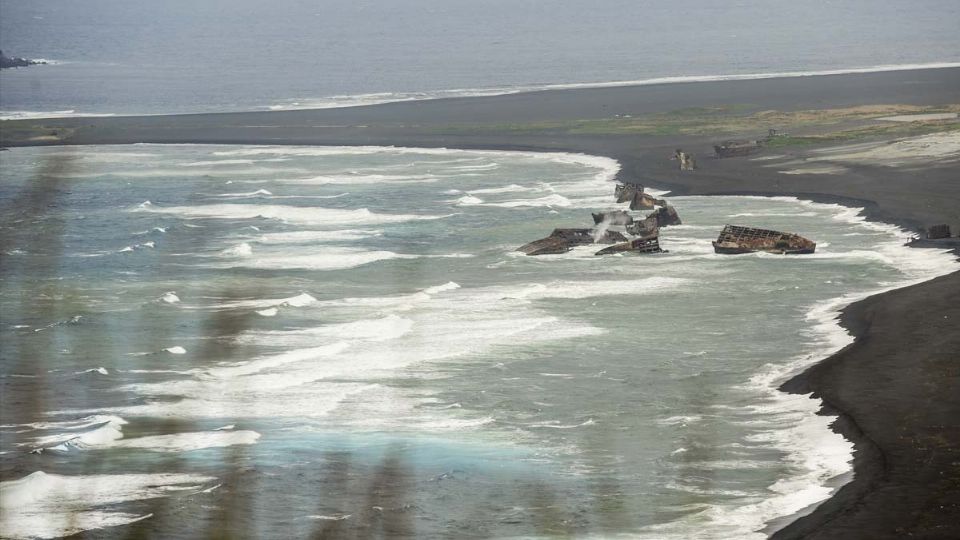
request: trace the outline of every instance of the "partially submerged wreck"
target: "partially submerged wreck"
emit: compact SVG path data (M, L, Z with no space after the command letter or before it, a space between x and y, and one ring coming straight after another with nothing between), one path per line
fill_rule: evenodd
M770 230L730 225L726 225L717 239L712 244L716 253L725 254L735 254L750 253L760 251L781 254L813 254L817 245L813 242L796 234Z
M642 220L637 220L626 210L616 210L592 213L595 228L556 228L549 236L518 247L517 251L530 255L563 254L577 246L593 244L616 244L599 251L597 255L625 252L640 253L658 253L663 252L659 245L659 228L674 225L680 225L681 221L675 209L662 199L657 199L644 192L643 185L627 182L621 182L616 185L615 194L618 202L631 202L630 209L634 210L640 208L651 209L659 207ZM636 238L629 238L620 232L607 229L614 226L625 228L626 233Z
M629 201L633 199L636 193L640 192L644 192L644 186L640 184L622 181L615 186L615 196L617 204Z
M650 238L640 238L627 242L610 246L599 251L594 255L603 255L628 252L633 253L660 253L664 252L659 245L658 236L654 236Z
M595 224L600 224L605 222L610 225L621 226L631 225L634 221L633 217L626 211L619 210L617 211L612 211L596 213L592 213L593 220Z
M558 228L553 231L550 236L531 242L520 247L517 251L530 255L562 254L568 252L575 246L595 244L611 244L628 241L627 237L616 231L599 231L587 228Z
M662 199L657 199L649 194L641 191L634 194L633 198L630 201L630 210L647 210L655 208L655 206L663 206L667 203Z
M626 227L626 232L632 235L647 238L653 236L657 236L659 233L659 226L655 216L651 216L641 220L637 220Z
M664 227L674 225L681 225L682 223L677 212L674 207L668 205L660 208L655 212L648 215L648 218L653 217L655 218L659 227Z

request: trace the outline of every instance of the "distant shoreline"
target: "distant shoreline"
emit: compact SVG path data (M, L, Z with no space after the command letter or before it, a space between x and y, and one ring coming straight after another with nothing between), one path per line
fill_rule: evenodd
M302 111L362 107L387 104L413 102L426 102L443 99L491 97L561 90L582 90L612 88L634 88L638 87L711 82L749 81L895 72L925 70L960 68L960 62L930 62L914 64L897 64L804 71L761 72L740 74L709 74L654 77L643 79L593 82L536 84L513 86L478 88L466 88L394 92L379 92L309 98L288 98L288 104L263 105L255 108L221 111L200 111L169 113L78 112L74 109L47 111L28 111L0 110L0 121L6 120L101 117L114 116L161 116L191 114L223 114L288 111ZM38 58L32 65L46 65L52 62Z
M709 119L712 110L744 110L744 114L881 105L933 106L960 103L960 67L805 77L541 91L497 96L413 101L349 108L267 112L4 121L0 126L3 146L154 143L233 144L359 145L575 152L614 158L622 164L619 177L670 190L676 195L788 195L818 202L834 202L865 208L866 217L916 230L934 223L947 223L960 232L958 164L931 163L909 173L886 167L858 165L835 175L784 175L745 158L701 161L702 169L691 174L676 171L667 156L678 146L705 157L719 135L676 130L664 133L640 131L627 118L690 110ZM960 271L935 280L873 296L844 308L841 323L857 338L855 343L783 384L785 391L817 394L828 412L841 416L834 428L856 444L853 480L809 514L775 533L773 538L852 538L943 537L960 534L960 431L960 395L956 359L960 357ZM741 136L757 136L764 131L760 125L744 125Z

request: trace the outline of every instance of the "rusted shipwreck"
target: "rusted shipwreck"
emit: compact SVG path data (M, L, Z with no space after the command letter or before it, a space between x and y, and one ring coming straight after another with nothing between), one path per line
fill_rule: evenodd
M629 234L642 237L648 237L657 235L660 228L669 226L682 224L678 214L673 206L664 206L649 214L644 220L636 220L632 223L626 226L626 230Z
M627 237L616 231L599 231L587 228L558 228L553 230L550 236L531 242L520 247L517 251L530 255L562 254L568 252L575 246L595 244L614 244L628 241Z
M762 148L762 141L758 140L730 140L714 145L715 157L722 158L745 156L751 154Z
M655 206L662 206L666 204L664 200L656 198L644 191L644 186L636 183L624 182L619 182L615 188L615 195L617 203L630 202L629 206L630 210L647 210L655 208Z
M638 238L627 242L614 245L600 250L594 255L603 255L628 252L633 253L659 253L664 252L659 245L658 236L653 236L649 238Z
M634 221L633 217L626 211L618 210L616 211L612 211L596 213L592 213L593 220L595 224L607 223L608 225L621 226L631 225Z
M760 251L779 254L813 254L817 245L813 242L796 234L757 228L730 225L726 225L720 234L717 240L712 243L716 253L725 254L739 254L756 252Z

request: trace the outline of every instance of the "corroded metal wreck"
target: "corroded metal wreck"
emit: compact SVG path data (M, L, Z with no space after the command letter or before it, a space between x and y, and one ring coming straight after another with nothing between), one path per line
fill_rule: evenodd
M733 254L750 253L760 251L779 254L810 254L815 252L816 243L796 234L770 230L730 225L726 225L720 234L717 240L712 243L716 253L725 254Z
M530 255L562 254L568 252L575 246L594 244L612 244L628 241L627 237L617 231L597 231L593 229L581 228L557 228L547 237L531 242L520 247L517 251Z

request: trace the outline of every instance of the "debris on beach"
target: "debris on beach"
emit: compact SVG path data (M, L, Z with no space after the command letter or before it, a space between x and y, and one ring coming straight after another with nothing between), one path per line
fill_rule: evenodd
M575 246L586 245L597 243L602 244L612 244L620 242L625 242L629 239L620 232L606 230L602 231L586 228L558 228L553 231L550 236L531 242L520 247L517 251L530 255L560 254L568 252Z
M762 148L762 141L758 140L728 140L714 145L715 156L718 158L724 158L746 156Z
M671 159L678 161L679 170L683 171L688 170L694 170L697 168L696 161L693 155L684 151L681 149L676 149L674 155Z
M619 253L659 253L666 252L659 246L658 236L654 236L650 238L638 238L631 241L607 247L595 253L595 255L605 255Z
M735 254L750 253L760 251L779 254L809 254L814 253L816 247L815 243L796 234L770 230L730 225L726 225L713 245L715 252L721 254Z

